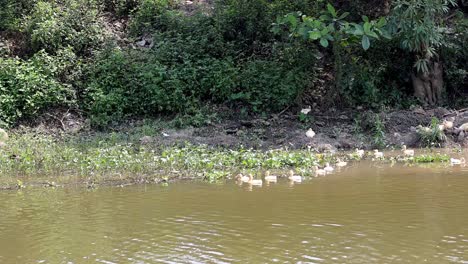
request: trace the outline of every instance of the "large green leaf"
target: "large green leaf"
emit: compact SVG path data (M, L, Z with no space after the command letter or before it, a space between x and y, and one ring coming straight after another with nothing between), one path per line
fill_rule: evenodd
M327 9L330 14L331 14L333 18L336 18L337 16L337 14L335 9L332 5L328 3L327 5Z
M324 47L328 47L329 43L327 39L325 38L321 38L320 40L320 44Z
M313 40L317 40L317 39L321 38L321 33L318 31L310 31L309 34L309 38Z
M362 38L362 46L364 50L368 50L370 46L370 38L369 40L368 36L364 35Z
M370 35L371 30L370 30L371 28L371 24L369 22L365 22L363 26L364 32L366 35Z
M380 28L386 25L387 23L386 19L383 17L379 19L376 25Z
M350 13L348 12L344 12L343 15L342 13L338 19L341 20L347 17Z
M292 14L288 14L286 17L287 21L290 23L293 28L295 28L296 27L298 23L298 18L294 15Z

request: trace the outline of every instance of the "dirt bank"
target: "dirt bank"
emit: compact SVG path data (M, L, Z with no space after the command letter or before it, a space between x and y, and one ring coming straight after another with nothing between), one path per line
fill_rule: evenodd
M414 108L416 109L376 113L369 111L337 111L332 109L326 112L312 112L308 114L307 121L303 122L299 121L298 115L292 112L285 113L266 119L253 118L246 120L238 120L234 119L226 120L216 124L199 128L173 129L164 129L160 135L141 137L141 144L172 145L187 142L194 144L204 144L218 147L235 148L241 146L249 148L267 149L285 147L293 149L298 149L311 147L319 151L333 150L331 151L359 148L370 149L376 147L376 142L379 132L386 147L398 147L404 144L413 147L422 147L416 128L420 126L429 126L433 117L441 121L447 118L455 117L454 125L459 126L468 121L468 113L448 110L443 108L430 109ZM453 130L444 131L448 139L439 143L438 147L462 147L466 145L465 139L460 140ZM317 134L312 138L308 138L305 133L310 127ZM376 119L380 120L382 126L382 131L376 131Z
M131 140L144 145L153 146L170 146L188 143L195 144L203 144L214 147L267 149L278 148L303 149L311 147L320 152L330 150L334 151L358 148L370 149L377 147L378 143L387 147L398 147L404 144L411 147L422 147L416 128L420 126L430 126L432 118L437 118L441 122L445 119L454 119L454 126L457 127L468 122L468 111L462 110L451 110L443 108L427 109L418 107L411 110L396 110L377 113L367 110L351 109L343 111L332 109L326 111L312 110L301 122L298 114L301 109L292 109L279 114L261 118L253 116L238 118L241 114L234 111L217 121L201 127L191 127L180 129L176 129L162 121L152 133L141 132L138 128L146 123L142 120L135 120L113 127L111 131L136 135ZM49 133L72 134L81 136L92 137L96 132L90 129L87 120L69 112L64 113L54 112L45 115L32 125L37 130ZM444 131L448 139L437 144L438 147L463 147L468 146L468 142L452 129ZM308 138L305 132L310 128L317 134L312 138ZM232 111L225 109L217 109L218 112ZM382 128L376 128L379 121Z

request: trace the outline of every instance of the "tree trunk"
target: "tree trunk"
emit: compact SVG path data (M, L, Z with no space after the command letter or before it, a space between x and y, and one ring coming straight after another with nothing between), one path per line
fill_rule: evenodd
M443 73L442 64L439 62L431 62L429 66L429 72L424 72L412 73L412 82L414 90L414 94L424 105L428 105L433 106L442 103L443 97L444 88L443 83Z

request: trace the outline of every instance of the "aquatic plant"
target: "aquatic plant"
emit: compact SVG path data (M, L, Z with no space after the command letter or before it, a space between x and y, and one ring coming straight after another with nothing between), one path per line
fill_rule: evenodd
M437 153L435 154L425 154L416 156L411 159L413 162L418 163L425 163L444 162L449 162L451 157L446 154L443 154Z

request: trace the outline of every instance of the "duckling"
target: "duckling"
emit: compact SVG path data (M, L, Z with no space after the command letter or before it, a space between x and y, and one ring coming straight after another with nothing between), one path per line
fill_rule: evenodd
M270 171L266 171L265 173L265 177L264 177L266 182L268 183L269 182L277 182L277 176L275 175L270 175Z
M404 154L404 156L413 157L414 157L415 153L414 150L410 149L407 149L406 145L403 145L402 148L402 150Z
M0 141L3 142L7 141L9 137L7 132L3 129L0 128Z
M244 176L243 174L239 173L240 174L236 175L235 179L236 181L245 182L249 182L250 179L249 176Z
M356 148L356 152L355 153L358 157L362 158L364 156L365 152L364 150Z
M453 120L444 120L443 123L444 129L452 129L454 125L454 124Z
M263 184L263 180L259 179L254 179L254 178L252 174L250 174L248 175L249 179L248 183L251 185L256 186L262 186Z
M294 171L292 170L291 169L288 173L288 179L291 181L298 182L302 182L302 177L298 175L294 175Z
M336 165L338 167L343 167L347 165L347 162L343 161L342 161L339 159L338 158Z
M314 166L315 171L315 175L318 176L326 175L327 172L323 169L319 169L319 168L318 166Z
M383 152L379 152L378 148L377 150L376 148L374 151L374 157L377 159L383 159L384 155Z
M310 129L306 132L306 136L309 138L313 138L316 134L312 129Z
M462 157L461 159L457 159L453 158L450 159L451 163L451 165L460 165L465 164L466 160L465 162L465 158Z
M330 173L334 171L334 168L329 165L331 164L327 163L326 162L326 167L325 165L324 170L328 173Z

